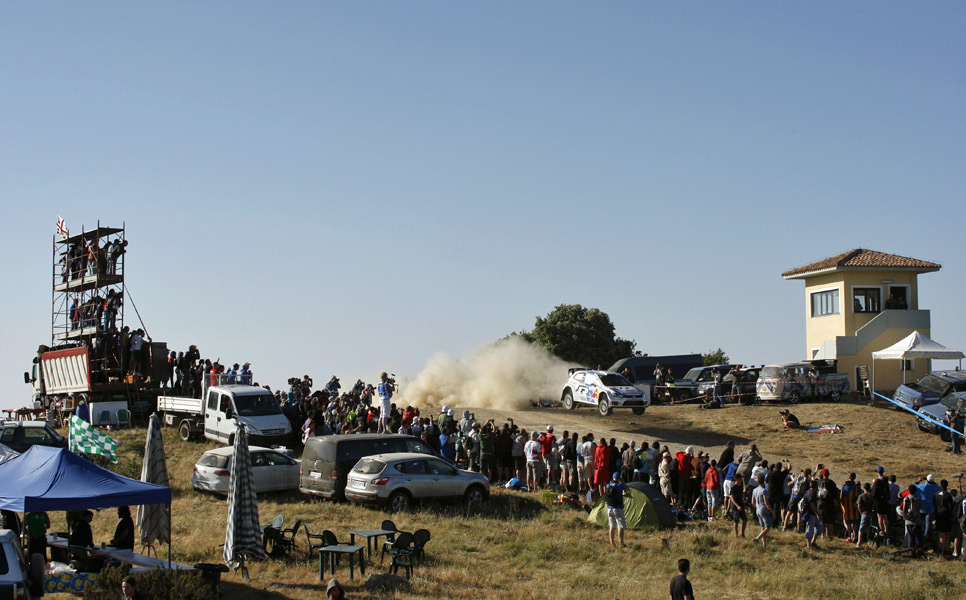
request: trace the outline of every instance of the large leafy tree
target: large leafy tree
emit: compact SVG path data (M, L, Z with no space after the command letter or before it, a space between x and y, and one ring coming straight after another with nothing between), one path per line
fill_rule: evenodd
M703 361L705 366L724 364L729 364L730 358L721 347L715 350L711 350L707 353L702 354Z
M533 330L520 332L519 335L529 342L541 345L551 353L566 361L590 368L607 368L621 358L641 355L636 349L636 342L616 337L613 323L607 314L597 308L587 308L577 304L563 304L558 306L545 317L537 317Z

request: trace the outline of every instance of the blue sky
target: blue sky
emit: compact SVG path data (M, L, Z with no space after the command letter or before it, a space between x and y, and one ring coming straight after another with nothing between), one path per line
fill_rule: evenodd
M293 375L374 379L382 369L413 376L436 351L459 357L532 322L563 302L604 309L623 336L651 355L724 349L736 360L755 364L801 359L805 352L803 283L780 278L784 270L859 246L940 262L944 269L920 280L920 306L932 310L932 337L949 346L966 349L966 328L960 314L966 272L961 221L966 159L965 9L957 3L908 4L642 3L448 3L57 2L4 4L0 9L0 189L8 231L0 240L5 274L0 405L20 406L29 394L21 379L36 346L50 340L50 248L57 214L75 231L101 223L128 228L127 284L150 334L178 351L196 343L206 356L253 364L257 380L277 387Z

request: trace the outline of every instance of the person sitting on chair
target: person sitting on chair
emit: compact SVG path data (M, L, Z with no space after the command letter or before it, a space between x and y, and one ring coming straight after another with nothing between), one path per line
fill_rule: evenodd
M119 549L134 550L134 523L128 506L120 506L117 510L117 515L120 520L116 528L114 536L109 545Z
M791 413L789 409L786 409L780 412L783 421L784 427L789 428L799 428L800 424L799 420L795 415Z

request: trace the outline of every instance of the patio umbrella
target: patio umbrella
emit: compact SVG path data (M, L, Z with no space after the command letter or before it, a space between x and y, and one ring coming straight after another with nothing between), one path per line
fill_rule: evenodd
M165 453L161 431L161 425L158 417L155 412L149 419L148 428L141 477L141 481L169 487ZM139 505L137 513L137 523L140 533L140 540L143 547L151 548L154 541L168 544L169 563L171 556L171 528L170 505Z
M261 536L256 495L254 488L247 436L244 425L239 422L235 435L229 486L227 528L224 549L224 559L227 565L236 570L241 569L243 578L248 579L248 573L245 564L245 560L265 560L265 554Z

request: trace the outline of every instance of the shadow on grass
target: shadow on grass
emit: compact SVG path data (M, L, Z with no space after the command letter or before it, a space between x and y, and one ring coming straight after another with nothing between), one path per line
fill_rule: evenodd
M225 599L238 600L258 599L261 600L288 600L295 596L287 596L281 593L257 588L259 582L254 580L253 585L248 585L238 582L228 582L224 580L220 582L219 587ZM286 584L286 588L318 590L321 597L324 590L324 584L312 585Z
M734 441L738 447L751 443L753 439L748 437L732 435L707 429L692 427L685 429L670 428L640 427L634 428L628 427L625 432L635 435L640 435L646 438L654 438L662 441L674 450L675 444L684 446L695 444L710 446L724 446L729 441Z

